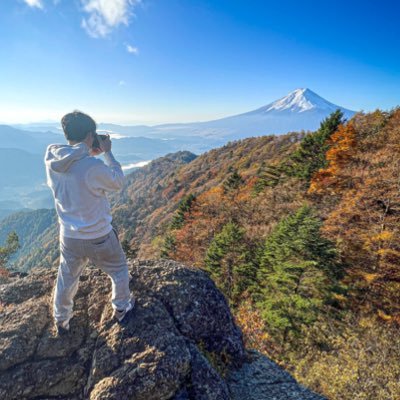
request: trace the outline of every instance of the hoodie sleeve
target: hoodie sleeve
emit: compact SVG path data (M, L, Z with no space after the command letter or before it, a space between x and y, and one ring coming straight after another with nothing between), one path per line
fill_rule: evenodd
M121 165L114 157L111 151L103 153L106 163L102 162L101 160L89 169L86 177L89 188L95 191L101 190L108 191L117 191L123 188L124 180L124 175L122 170Z

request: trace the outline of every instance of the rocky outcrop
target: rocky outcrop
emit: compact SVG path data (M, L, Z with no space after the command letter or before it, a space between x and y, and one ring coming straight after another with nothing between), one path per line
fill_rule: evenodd
M322 399L296 383L291 376L265 357L254 351L248 351L243 347L242 334L234 322L225 299L205 273L201 271L170 260L157 261L135 261L131 266L131 288L136 301L136 307L121 325L113 321L110 303L110 283L108 277L97 269L86 268L81 278L80 287L75 300L75 310L70 333L60 337L55 336L51 313L52 291L57 271L38 268L25 277L15 277L0 286L0 399L10 399L77 399L193 400L213 400Z

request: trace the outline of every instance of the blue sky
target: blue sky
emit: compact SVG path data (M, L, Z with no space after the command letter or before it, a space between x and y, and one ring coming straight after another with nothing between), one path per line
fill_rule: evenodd
M333 103L355 110L389 109L400 104L400 5L395 1L303 1L175 0L0 0L0 74L1 80L0 121L11 123L60 119L65 113L77 108L90 114L99 122L113 122L126 124L176 122L204 120L235 114L257 108L285 95L296 88L307 87Z

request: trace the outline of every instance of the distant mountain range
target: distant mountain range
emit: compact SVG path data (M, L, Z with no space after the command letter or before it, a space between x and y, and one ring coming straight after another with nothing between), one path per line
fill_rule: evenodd
M198 155L223 145L230 141L249 137L273 134L283 134L291 131L314 130L318 128L321 121L339 108L347 119L351 118L355 112L334 104L324 99L309 89L296 89L285 97L252 111L215 120L202 122L167 124L152 126L139 125L135 126L126 126L104 123L99 124L98 131L110 133L113 140L113 151L127 172L154 159L173 152L182 151L189 151ZM47 123L22 124L13 126L0 125L0 153L3 161L0 165L2 172L0 176L0 210L28 208L52 207L53 203L50 191L44 184L44 175L43 155L48 143L66 143L59 123Z
M43 131L24 130L6 125L0 125L0 149L17 149L43 156L44 154L44 150L49 143L60 142L63 138L59 133L57 134L49 130Z
M241 139L247 137L274 134L283 134L291 131L314 130L318 128L321 121L330 114L338 109L342 111L346 119L350 119L356 112L330 102L326 100L308 88L300 88L273 102L252 111L219 119L203 122L162 124L153 126L140 125L128 126L106 123L99 123L99 130L103 130L118 136L158 138L175 141L179 144L187 140L187 147L174 148L177 150L185 150L201 152L223 144L230 140ZM31 130L42 129L60 133L60 127L58 123L17 125L21 128ZM204 143L204 138L208 139L210 143Z
M351 118L355 112L334 104L324 99L309 89L297 89L284 97L267 105L245 113L211 121L182 124L167 124L155 126L151 131L146 126L147 134L161 137L178 136L184 134L190 136L200 136L212 139L233 140L242 139L247 137L271 134L282 134L293 131L310 130L316 130L323 119L339 108L347 119Z

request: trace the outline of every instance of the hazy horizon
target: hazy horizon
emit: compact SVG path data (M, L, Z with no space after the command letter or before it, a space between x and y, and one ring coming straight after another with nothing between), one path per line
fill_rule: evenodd
M107 120L96 121L99 124L112 124L125 126L132 125L146 125L153 126L174 123L190 123L205 122L213 120L220 119L228 117L246 112L252 111L285 97L289 93L287 93L278 99L273 99L263 104L256 106L251 109L237 111L235 114L221 115L211 115L207 118L205 117L201 119L190 118L186 120L185 119L177 120L166 120L159 122L155 123L151 121L134 121L113 119L113 116ZM24 121L20 119L13 121L1 121L0 119L0 124L15 125L13 126L24 125L34 125L59 124L61 128L60 122L63 115L68 112L73 110L69 110L61 114L59 119L29 120ZM371 110L352 110L355 111L373 111ZM342 106L339 103L338 106ZM293 92L292 90L289 94Z

